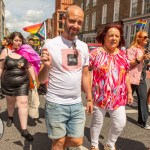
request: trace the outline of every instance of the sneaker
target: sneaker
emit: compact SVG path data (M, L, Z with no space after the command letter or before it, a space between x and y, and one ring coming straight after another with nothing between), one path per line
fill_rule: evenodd
M27 130L23 130L21 134L21 136L22 136L28 141L33 141L33 137Z
M150 125L146 125L142 127L145 128L143 129L150 130Z
M13 122L13 117L8 117L6 125L7 127L11 127Z
M148 110L150 113L150 103L148 106Z
M6 97L4 95L0 94L0 99L4 99Z
M137 122L137 125L141 127L142 128L147 129L145 130L150 130L150 125L146 124L146 125L141 124Z
M94 147L96 146L91 146L91 149L89 150L99 150L99 148Z
M104 150L116 150L116 148L112 148L107 144L104 145Z

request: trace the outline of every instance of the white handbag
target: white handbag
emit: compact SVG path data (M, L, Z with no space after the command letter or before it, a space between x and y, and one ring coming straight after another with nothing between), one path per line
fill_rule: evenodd
M29 116L32 118L39 118L39 104L40 106L39 96L37 90L37 88L33 88L35 89L29 90L28 104L29 102L29 111L28 109L29 113Z

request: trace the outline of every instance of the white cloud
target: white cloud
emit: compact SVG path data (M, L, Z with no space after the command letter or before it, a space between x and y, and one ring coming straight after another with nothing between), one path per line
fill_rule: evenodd
M5 18L8 20L12 20L12 16L10 11L8 10L6 10L5 13Z
M44 16L44 13L41 9L40 11L36 10L28 10L26 13L24 18L25 20L34 22L35 21L42 20Z
M55 6L55 0L18 0L4 0L5 8L5 14L6 26L9 30L11 32L15 31L19 31L25 35L25 36L30 34L24 31L23 30L24 27L38 23L40 23L47 19L48 18L50 18L54 12Z

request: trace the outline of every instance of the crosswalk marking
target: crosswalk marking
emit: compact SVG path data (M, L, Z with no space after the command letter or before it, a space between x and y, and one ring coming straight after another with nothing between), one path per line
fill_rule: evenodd
M126 110L126 113L132 114L133 113L138 113L138 110L132 109L130 110Z
M79 150L88 150L86 147L82 146L78 147L81 149Z
M126 113L130 114L137 113L138 113L138 110L132 109L128 109L130 110L126 110ZM86 110L86 107L83 108Z

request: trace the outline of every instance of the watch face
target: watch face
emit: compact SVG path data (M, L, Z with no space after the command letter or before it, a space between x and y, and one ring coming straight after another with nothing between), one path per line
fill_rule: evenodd
M78 64L78 54L68 54L67 57L67 62L68 66L77 66Z

